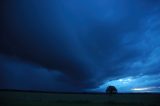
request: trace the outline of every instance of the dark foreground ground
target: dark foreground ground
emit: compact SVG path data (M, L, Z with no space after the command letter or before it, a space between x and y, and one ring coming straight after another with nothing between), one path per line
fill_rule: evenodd
M0 106L160 106L160 94L152 94L146 93L142 94L137 94L129 93L108 95L104 94L96 93L56 93L42 92L24 91L6 90L0 90Z

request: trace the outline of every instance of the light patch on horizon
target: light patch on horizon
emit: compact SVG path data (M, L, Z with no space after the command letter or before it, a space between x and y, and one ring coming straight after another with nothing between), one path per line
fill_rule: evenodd
M155 91L160 90L160 86L156 87L146 87L140 88L136 88L130 89L134 92L157 92Z
M116 80L108 81L97 88L91 89L91 91L101 92L105 92L106 87L110 85L111 85L115 86L118 90L118 92L153 92L151 91L155 92L159 92L160 90L160 86L158 85L153 87L152 85L159 82L160 80L160 74L156 74L158 75L152 75L150 76L146 75L134 77L133 76L121 78Z

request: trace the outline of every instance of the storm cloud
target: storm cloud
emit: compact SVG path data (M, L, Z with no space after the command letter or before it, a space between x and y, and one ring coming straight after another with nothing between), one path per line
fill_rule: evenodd
M160 35L160 1L158 0L114 0L66 0L49 0L45 1L41 0L14 0L16 1L8 0L2 0L2 14L3 16L1 20L2 24L2 29L0 39L0 49L1 57L6 57L0 60L1 61L11 58L4 64L9 64L5 66L1 62L1 69L3 74L6 69L16 79L14 72L17 73L23 72L29 75L33 75L32 72L36 73L35 78L42 78L36 74L45 72L42 82L48 82L50 86L52 80L57 88L52 88L44 84L47 88L55 90L62 89L66 86L70 89L74 91L75 89L79 90L95 88L106 83L107 82L130 76L136 77L140 75L153 75L160 74L159 67L160 57L159 59L160 47ZM1 74L1 83L6 84L6 79L11 77L7 75ZM24 67L28 67L30 71L26 72ZM16 62L11 65L10 61L14 61ZM24 61L26 65L21 65ZM56 78L51 80L46 78ZM6 67L14 67L10 69ZM19 67L23 67L22 69L17 68ZM10 83L17 83L16 82L8 82ZM19 85L21 84L15 84L14 86ZM27 86L34 86L31 84ZM35 88L40 89L38 86ZM26 81L29 81L28 77Z

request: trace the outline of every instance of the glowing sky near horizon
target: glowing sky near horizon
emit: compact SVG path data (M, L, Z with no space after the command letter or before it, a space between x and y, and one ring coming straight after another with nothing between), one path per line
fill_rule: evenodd
M0 89L38 90L47 91L64 91L68 92L73 91L80 92L87 91L104 92L107 85L113 85L117 87L119 92L160 92L160 32L160 0L66 0L10 0L1 0L2 8L1 28L0 35Z
M160 75L159 73L159 75L149 76L144 76L130 77L132 76L128 77L119 79L110 81L108 81L102 85L96 88L91 90L91 91L100 92L105 92L106 88L106 86L115 85L119 91L120 92L136 92L134 93L139 92L159 92L160 90L160 86L158 85L153 85L155 84L159 82L160 82L160 78L159 80Z

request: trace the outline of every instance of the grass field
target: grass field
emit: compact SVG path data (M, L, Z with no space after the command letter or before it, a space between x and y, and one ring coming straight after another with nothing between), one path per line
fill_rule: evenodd
M109 95L97 93L60 93L42 92L32 92L18 91L0 90L0 106L160 106L160 94L141 94L137 94L129 93Z

